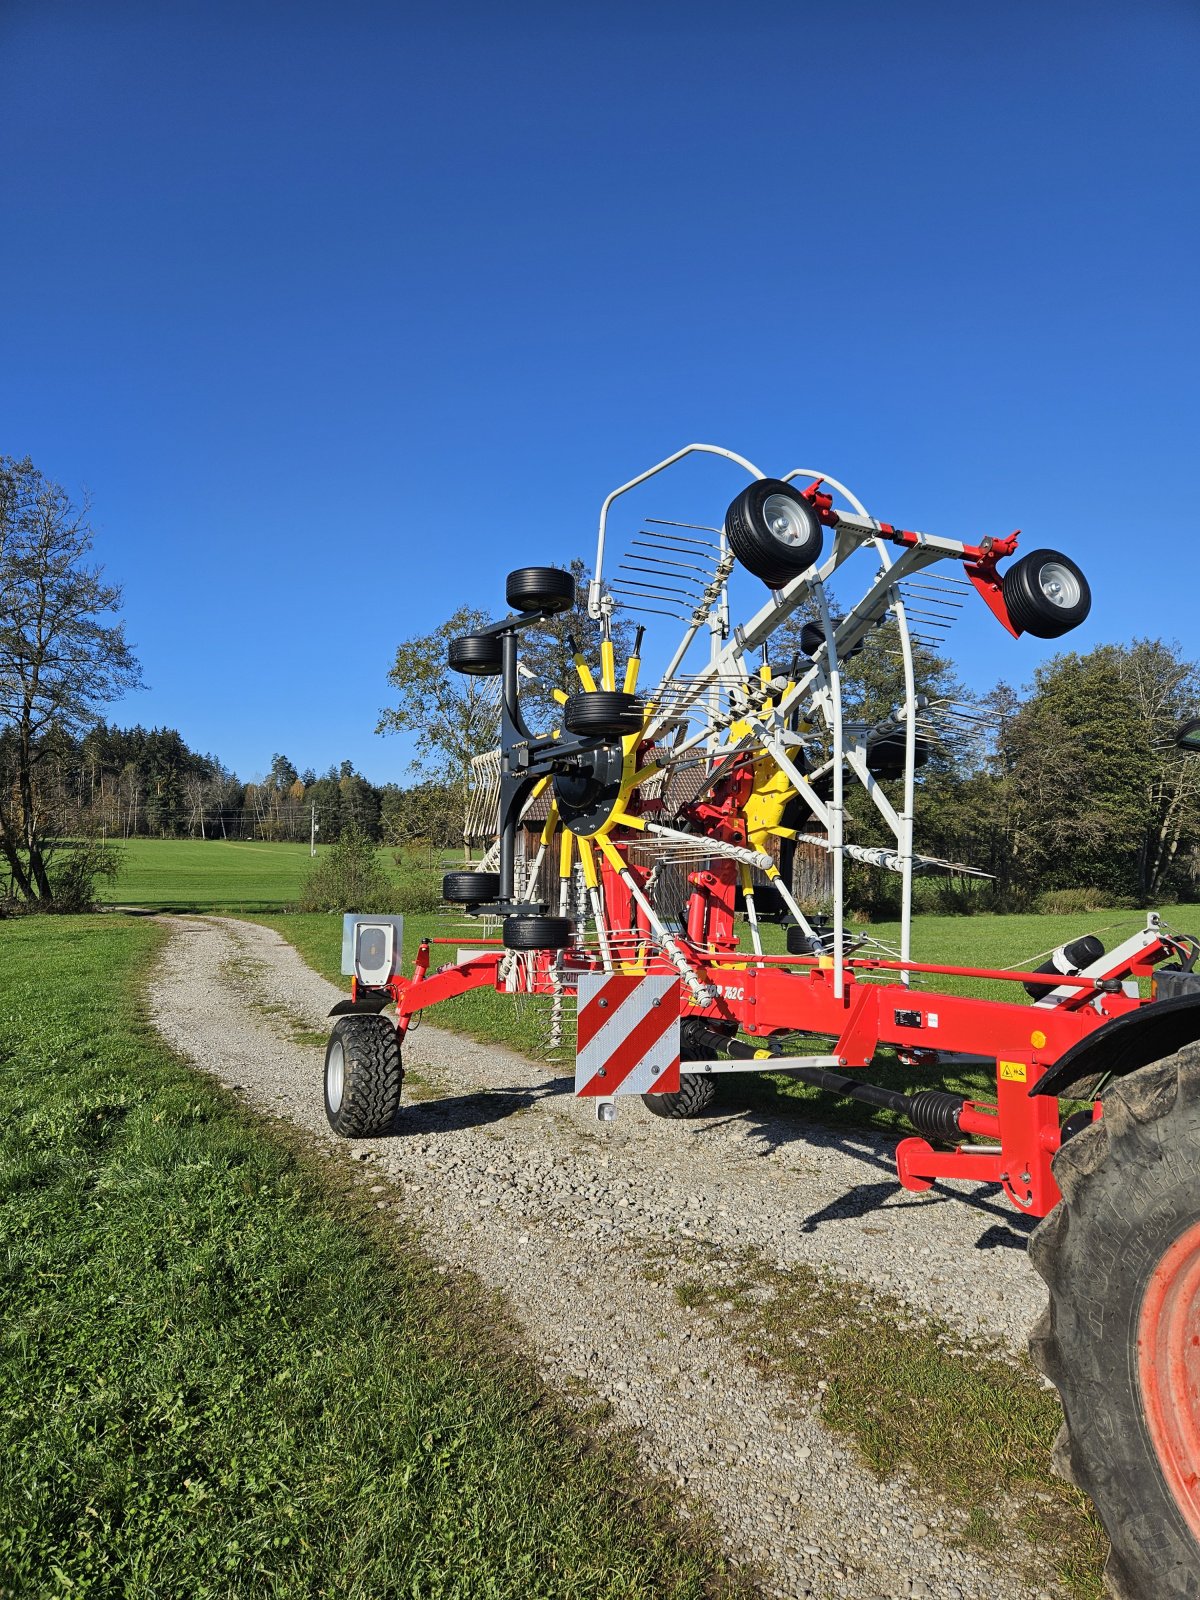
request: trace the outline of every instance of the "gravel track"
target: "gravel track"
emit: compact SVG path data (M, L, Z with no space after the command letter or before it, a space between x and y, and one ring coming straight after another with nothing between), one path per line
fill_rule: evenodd
M622 1104L617 1123L601 1126L564 1081L520 1056L425 1025L410 1033L404 1060L430 1097L406 1101L397 1135L377 1141L335 1141L325 1122L320 1085L322 1050L295 1042L296 1029L326 1030L329 1007L345 994L314 973L275 931L230 919L177 917L148 994L156 1026L176 1049L264 1110L281 1115L364 1163L382 1208L394 1206L417 1223L430 1251L505 1293L549 1382L580 1381L611 1403L616 1421L635 1428L644 1458L712 1512L732 1555L757 1564L769 1595L854 1600L1045 1600L1060 1592L954 1546L959 1514L919 1496L901 1479L877 1482L818 1420L816 1406L743 1364L737 1349L642 1273L647 1251L682 1233L735 1258L749 1247L781 1266L803 1262L897 1295L962 1331L1020 1348L1045 1296L1024 1255L1028 1228L998 1197L961 1190L908 1195L897 1186L888 1142L866 1132L831 1130L762 1114L724 1114L682 1126L654 1118L635 1099Z

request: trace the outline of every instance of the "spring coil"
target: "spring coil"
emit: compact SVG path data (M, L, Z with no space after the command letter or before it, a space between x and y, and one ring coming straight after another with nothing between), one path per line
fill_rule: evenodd
M913 1125L923 1136L932 1141L955 1142L960 1135L959 1118L966 1102L964 1097L944 1091L932 1090L921 1092L913 1096L908 1114Z

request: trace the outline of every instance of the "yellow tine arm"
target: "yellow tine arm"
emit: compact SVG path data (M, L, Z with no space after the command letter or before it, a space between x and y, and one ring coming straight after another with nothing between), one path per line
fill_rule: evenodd
M569 830L563 830L560 846L560 858L559 873L560 879L565 880L571 878L573 861L573 847L574 837Z
M605 857L613 868L619 873L627 871L626 864L616 847L608 836L602 834L597 836L596 841L599 845Z
M641 831L645 831L645 821L639 817L622 810L613 812L611 820L615 823Z
M581 684L584 690L590 693L596 691L596 684L591 672L582 654L577 651L573 658L574 665Z
M610 691L615 690L616 683L615 676L615 653L612 639L604 639L601 643L601 656L602 684L604 689Z
M540 843L543 847L548 846L558 828L559 816L557 807L553 802L549 809L548 815L541 834Z
M585 837L580 837L578 841L581 861L586 886L590 890L597 888L599 883L599 878L595 860L595 855L591 840Z
M644 627L638 626L632 650L627 663L624 681L624 691L632 694L636 689L640 668L640 652L644 635Z

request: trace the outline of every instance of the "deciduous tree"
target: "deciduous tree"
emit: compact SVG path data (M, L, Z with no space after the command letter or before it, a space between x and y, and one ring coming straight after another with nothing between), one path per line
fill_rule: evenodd
M0 728L3 732L4 769L0 783L0 845L18 895L30 902L50 903L54 895L48 861L50 842L63 824L53 805L54 785L42 777L53 765L56 738L78 736L97 721L100 708L140 683L139 667L116 616L122 599L119 587L104 581L102 569L89 561L93 543L87 503L76 507L65 490L44 477L31 461L0 458Z

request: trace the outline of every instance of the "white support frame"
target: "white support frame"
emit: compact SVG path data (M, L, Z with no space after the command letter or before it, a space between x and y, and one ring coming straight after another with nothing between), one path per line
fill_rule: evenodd
M721 742L720 690L723 683L738 678L747 686L747 708L739 714L805 800L826 831L833 868L833 980L837 996L843 993L844 924L845 782L847 771L864 787L895 841L901 876L901 962L911 961L915 788L918 700L912 632L901 586L904 580L943 559L966 560L967 548L960 540L908 532L898 553L881 525L842 482L815 469L793 468L781 481L819 480L853 509L837 512L831 553L820 566L809 569L772 594L748 622L730 631L727 581L721 581L706 614L698 607L649 701L658 713L646 731L652 740L691 709L705 708L704 725L675 749L675 755L703 747L713 762L730 753ZM901 809L898 813L867 769L864 748L847 744L842 693L842 664L882 616L889 615L897 622L905 696L896 716L904 731L905 752ZM798 682L768 710L749 706L752 672L747 659L808 596L815 602L827 642ZM599 619L616 609L602 577L609 513L617 499L693 454L707 454L728 460L759 481L767 475L741 454L716 445L689 444L612 491L601 506L595 567L588 598L589 614ZM789 754L783 737L787 716L801 705L822 720L832 744L830 758L819 771L832 775L833 793L828 803L819 800ZM825 584L850 556L870 544L881 566L871 586L834 629ZM695 674L683 692L672 697L666 692L705 622L710 632L709 664ZM728 566L728 545L723 531L719 550ZM789 891L784 899L796 912Z

